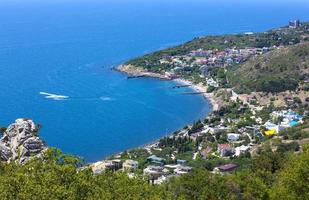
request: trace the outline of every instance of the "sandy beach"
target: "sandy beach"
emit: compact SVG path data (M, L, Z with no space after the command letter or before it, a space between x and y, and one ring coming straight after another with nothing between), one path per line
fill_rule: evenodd
M204 98L208 100L212 106L212 110L215 111L219 109L219 105L216 101L213 93L206 93L207 89L207 87L206 87L201 84L194 84L191 82L187 80L179 78L175 79L172 80L175 81L185 85L191 85L190 87L194 90L198 92L201 92L204 97Z

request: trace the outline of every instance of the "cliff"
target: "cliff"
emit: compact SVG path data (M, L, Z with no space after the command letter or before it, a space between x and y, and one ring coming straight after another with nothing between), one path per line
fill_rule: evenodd
M47 148L45 144L38 136L39 126L35 124L32 120L26 119L17 119L14 123L9 126L3 134L2 138L0 140L0 157L1 161L11 162L12 161L16 161L22 164L28 161L32 157L38 156Z

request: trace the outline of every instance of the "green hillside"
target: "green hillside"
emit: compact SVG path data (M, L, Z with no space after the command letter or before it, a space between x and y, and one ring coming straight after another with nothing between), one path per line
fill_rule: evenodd
M238 66L235 66L229 69L227 75L230 85L235 88L236 91L240 93L244 93L252 91L275 92L279 92L287 90L295 90L299 82L309 76L309 43L304 43L275 50L263 55L251 58L250 60Z
M259 48L277 46L282 45L286 46L296 44L303 40L308 40L308 38L301 37L305 34L308 34L308 23L304 23L302 27L298 29L289 29L285 27L277 29L270 30L266 32L261 33L247 34L235 34L212 36L199 37L192 40L183 44L173 47L154 52L128 61L124 64L130 64L135 66L140 67L152 72L160 72L170 70L171 66L167 64L160 63L160 59L164 58L166 56L179 56L188 54L191 51L201 49L211 49L224 50L228 48L234 48L238 49L250 47Z

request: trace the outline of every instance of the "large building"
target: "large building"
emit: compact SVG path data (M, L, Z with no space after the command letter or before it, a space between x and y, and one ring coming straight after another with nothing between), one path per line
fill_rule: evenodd
M138 162L133 160L126 160L123 164L123 170L128 171L133 171L138 169Z
M300 20L293 20L289 22L289 27L292 28L296 28L300 27L301 23L300 24Z

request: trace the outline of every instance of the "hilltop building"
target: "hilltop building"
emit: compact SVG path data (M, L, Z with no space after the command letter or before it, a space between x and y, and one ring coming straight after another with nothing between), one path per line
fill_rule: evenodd
M297 28L301 26L300 20L296 19L298 20L293 20L289 22L289 28Z

